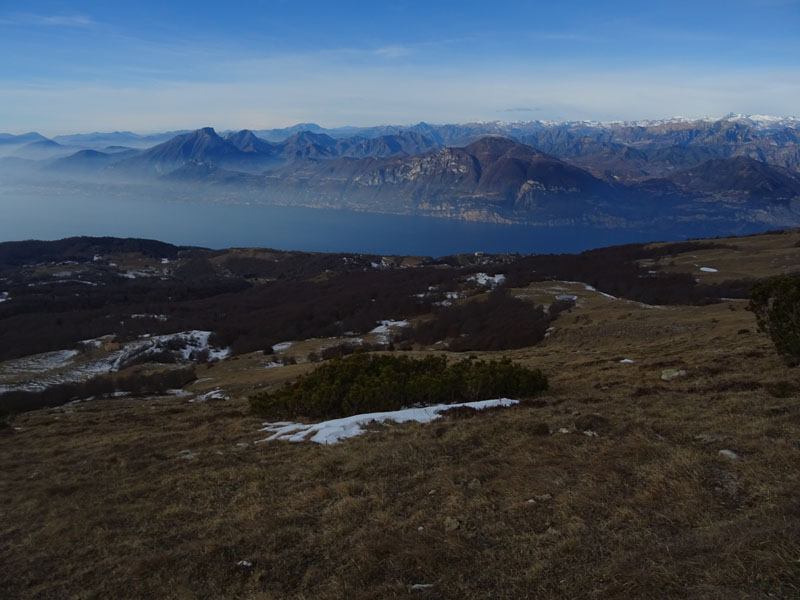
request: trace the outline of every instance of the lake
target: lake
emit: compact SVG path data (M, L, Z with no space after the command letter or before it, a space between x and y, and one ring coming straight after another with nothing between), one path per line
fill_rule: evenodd
M750 224L709 227L701 223L670 230L613 230L582 227L535 227L478 223L432 218L252 204L225 204L152 200L144 198L89 196L73 192L23 193L0 189L0 241L31 239L56 239L79 235L151 238L181 245L194 245L215 248L238 247L267 247L286 250L439 256L458 253L486 252L551 253L578 252L592 248L626 243L752 233L768 229Z

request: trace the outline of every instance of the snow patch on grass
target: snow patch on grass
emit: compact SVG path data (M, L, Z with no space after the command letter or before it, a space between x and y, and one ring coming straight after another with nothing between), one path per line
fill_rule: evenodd
M402 423L411 421L425 423L440 418L442 412L455 408L464 407L480 410L496 407L507 407L517 404L518 400L504 398L498 399L452 404L445 404L383 412L363 414L321 422L316 424L306 424L286 422L265 423L261 431L270 432L269 436L255 443L277 440L296 442L310 441L322 444L333 444L345 439L357 436L365 433L363 426L374 423Z
M177 359L189 362L200 353L208 352L208 360L217 360L227 357L230 351L226 348L222 349L212 347L209 343L210 331L189 331L180 333L149 337L131 342L121 349L110 353L104 357L86 361L74 360L79 353L77 350L62 350L9 361L0 366L0 393L11 391L31 391L38 392L59 384L78 382L125 368L136 361L145 362L150 354L154 356L164 351L170 351ZM102 345L103 338L91 339L80 343L98 347Z
M168 315L158 314L132 314L131 317L133 319L151 319L163 322L167 321L170 317Z
M595 292L605 297L610 299L617 300L618 298L609 294L599 291L597 289L590 285L586 285L585 288L586 290Z
M501 274L498 274L491 276L486 273L481 272L468 277L468 280L475 281L480 285L493 288L505 282L505 275Z
M198 403L205 402L209 400L229 400L229 396L222 392L221 388L217 388L203 394L199 395L188 401L191 403Z
M380 325L376 327L368 333L375 334L385 334L389 333L391 328L400 327L410 327L411 323L405 320L401 321L389 320L379 320Z

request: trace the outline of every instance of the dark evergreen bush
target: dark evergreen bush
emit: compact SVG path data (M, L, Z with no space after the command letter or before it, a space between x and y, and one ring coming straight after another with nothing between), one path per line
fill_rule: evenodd
M423 359L415 359L401 355L356 354L325 363L310 374L271 393L263 393L250 398L252 411L266 418L294 418L300 416L311 418L336 418L362 413L396 410L408 406L475 401L509 396L528 397L547 389L547 377L540 371L517 365L506 359L498 361L464 360L448 366L446 357L429 356Z
M789 364L793 366L800 363L800 276L778 276L755 284L751 289L751 298L748 308L755 314L759 329L767 333L775 345L777 352L784 357Z

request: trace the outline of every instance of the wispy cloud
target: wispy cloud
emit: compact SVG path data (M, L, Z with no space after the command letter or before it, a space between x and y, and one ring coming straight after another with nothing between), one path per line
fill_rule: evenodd
M68 27L92 27L99 24L91 18L85 15L76 14L68 15L48 15L26 14L16 14L4 18L0 18L0 25L29 26L45 26Z
M411 55L413 51L410 47L402 45L390 45L375 49L373 54L387 58L400 58Z

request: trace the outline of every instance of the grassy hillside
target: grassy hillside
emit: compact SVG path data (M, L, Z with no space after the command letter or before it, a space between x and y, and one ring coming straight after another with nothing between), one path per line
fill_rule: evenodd
M313 338L273 348L274 354L246 353L197 368L197 379L179 392L156 396L103 398L10 416L9 428L0 429L0 488L5 502L0 517L0 597L15 598L411 598L790 598L800 596L800 475L800 372L784 363L741 299L710 303L657 305L611 296L575 280L519 281L506 292L534 307L550 305L558 296L575 296L574 305L557 316L546 338L536 345L500 351L471 350L478 360L508 359L547 374L549 389L525 404L482 412L457 411L431 423L375 426L367 434L330 445L264 440L263 420L252 413L247 399L258 391L271 392L320 366L304 357L342 340ZM771 275L797 268L800 233L713 241L715 246L686 249L639 260L645 271L660 269L701 279L701 284ZM417 345L401 356L424 358L442 347ZM465 305L488 293L452 300ZM299 364L274 366L291 354ZM385 334L378 332L362 336L365 343Z

